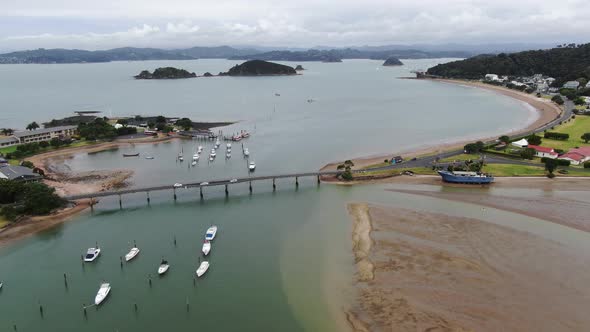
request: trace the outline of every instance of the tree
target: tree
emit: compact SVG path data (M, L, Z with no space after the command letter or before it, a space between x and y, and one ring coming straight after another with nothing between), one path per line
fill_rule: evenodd
M117 123L122 125L124 126L127 126L128 124L128 120L126 119L119 119L118 118Z
M166 123L167 121L165 117L161 115L160 115L156 117L156 123Z
M2 130L1 130L3 135L8 136L12 135L14 132L14 130L9 128L2 128Z
M541 137L534 134L528 137L527 138L528 143L534 145L540 145L542 141Z
M499 137L499 141L500 141L507 144L511 141L510 140L509 136L505 135Z
M33 163L30 161L25 160L20 163L21 166L26 167L32 169L35 167Z
M559 95L554 95L556 96L553 96L551 100L557 104L559 105L563 105L564 103L564 102L563 98Z
M34 130L39 128L39 126L35 121L27 125L26 129L29 130Z
M57 148L61 146L62 145L62 141L58 138L52 138L49 143L51 146Z
M23 208L23 212L35 215L49 214L53 210L62 206L65 205L65 201L55 193L55 189L42 183L29 183L25 185L25 189L22 198Z
M586 100L581 97L576 97L573 101L575 105L584 105Z
M471 154L478 153L485 147L484 143L480 141L475 142L477 143L470 143L464 146L464 149L465 153Z
M524 148L526 149L521 150L520 154L523 159L527 159L532 160L536 153L535 149L529 148Z
M49 146L49 142L45 141L41 141L40 143L39 141L39 146L42 148L47 148Z
M581 139L585 141L585 143L589 143L587 142L590 141L590 132L586 133L584 133L581 137Z
M180 127L186 131L192 129L192 120L191 120L188 118L184 118L177 120L175 123L176 126Z

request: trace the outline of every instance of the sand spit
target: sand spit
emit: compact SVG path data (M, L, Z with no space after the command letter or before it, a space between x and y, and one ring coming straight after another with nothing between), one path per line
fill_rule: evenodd
M360 223L359 216L368 211L373 229L371 233L374 242L370 250L369 258L375 266L374 280L358 283L359 295L357 307L350 312L351 327L357 331L584 331L590 324L590 317L585 313L590 301L590 289L586 286L590 280L590 267L587 256L557 243L522 232L474 219L452 217L447 215L369 205L356 204L348 206L355 223Z

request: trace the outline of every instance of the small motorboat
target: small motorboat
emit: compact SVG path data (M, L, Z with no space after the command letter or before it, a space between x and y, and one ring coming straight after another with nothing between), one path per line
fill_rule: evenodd
M200 265L196 272L197 277L200 277L206 273L209 267L209 262L207 261L203 261Z
M207 256L211 250L211 243L207 240L205 240L202 247L202 251L205 256Z
M248 157L250 153L249 152L248 148L244 148L243 153L245 157Z
M147 156L146 155L145 159L151 160L155 158L152 156Z
M227 154L226 152L226 157L227 159L231 158L231 154L229 151Z
M241 134L242 137L244 138L248 138L250 135L247 131L243 131Z
M214 157L212 156L210 156L209 160L210 162L214 161Z
M206 232L205 239L205 240L210 241L211 241L215 238L217 230L218 229L217 226L212 225Z
M197 153L193 155L192 159L195 161L199 160L200 157L198 153Z
M140 249L134 246L135 247L131 248L129 252L125 255L125 259L127 262L133 259L139 254L140 250Z
M198 146L197 152L200 153L202 152L203 148L202 146Z
M197 165L197 161L195 160L193 160L191 164L191 166L196 166Z
M214 149L212 149L210 153L211 158L212 157L215 157L216 155L216 150Z
M170 266L167 261L163 259L158 269L158 274L161 275L165 274L168 270Z
M256 167L256 166L255 162L251 161L253 162L250 162L248 166L249 170L250 171L254 171Z
M95 298L95 305L100 305L106 298L110 292L111 288L110 283L102 283L99 289Z
M184 159L181 155L180 157L179 155L178 160L182 162Z
M3 286L3 282L0 282L0 290L1 290Z
M101 249L99 248L89 248L87 251L86 255L84 257L84 261L87 262L91 262L95 260L99 255L101 251Z
M231 143L227 143L226 145L226 149L231 149L231 145L232 147Z
M139 156L139 153L128 154L124 153L123 156L124 157L135 157Z

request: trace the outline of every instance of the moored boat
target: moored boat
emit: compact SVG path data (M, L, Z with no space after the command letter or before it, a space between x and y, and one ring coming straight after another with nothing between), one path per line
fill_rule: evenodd
M165 274L168 270L170 266L167 261L163 259L158 269L158 274L161 275Z
M202 261L200 265L196 271L197 278L198 277L200 277L206 273L209 267L209 262L207 261Z
M248 157L250 153L249 154L249 150L248 148L244 148L243 153L245 157Z
M130 249L130 250L125 256L125 260L128 261L132 260L133 259L139 254L140 250L140 249L134 246L134 247Z
M211 250L211 243L207 240L205 240L202 247L202 251L205 256L207 256Z
M106 298L109 294L111 289L110 283L102 283L99 289L95 298L95 305L100 305Z
M194 161L200 160L199 159L200 157L198 153L195 153L192 158Z
M218 230L217 226L213 225L206 231L205 240L210 241L211 241L215 238L217 230Z
M86 255L84 257L84 261L87 262L91 262L95 260L99 255L101 251L101 249L99 248L89 248L87 251Z
M151 160L155 158L152 156L147 156L146 155L145 159Z
M253 162L250 162L248 166L249 170L250 171L254 171L256 167L256 166L255 162L251 161Z
M139 156L139 153L125 153L124 152L123 157L135 157Z
M438 173L442 178L444 182L452 183L473 184L488 184L494 182L494 177L489 174L480 173L476 172L469 172L457 171L453 172L447 171L438 171Z

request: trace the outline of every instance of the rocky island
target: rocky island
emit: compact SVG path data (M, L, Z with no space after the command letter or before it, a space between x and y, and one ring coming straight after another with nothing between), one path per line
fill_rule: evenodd
M143 70L139 75L133 76L137 79L172 79L193 78L198 76L194 73L188 72L187 70L170 67L161 67L163 68L158 68L152 73L147 70Z
M302 66L303 65L297 65L295 69L296 71L300 71L305 70Z
M395 57L388 57L383 64L383 66L400 66L404 64L397 58Z
M220 76L256 76L279 75L296 75L297 73L295 69L289 66L261 60L251 60L243 63L230 68L228 72L223 73L219 73Z

